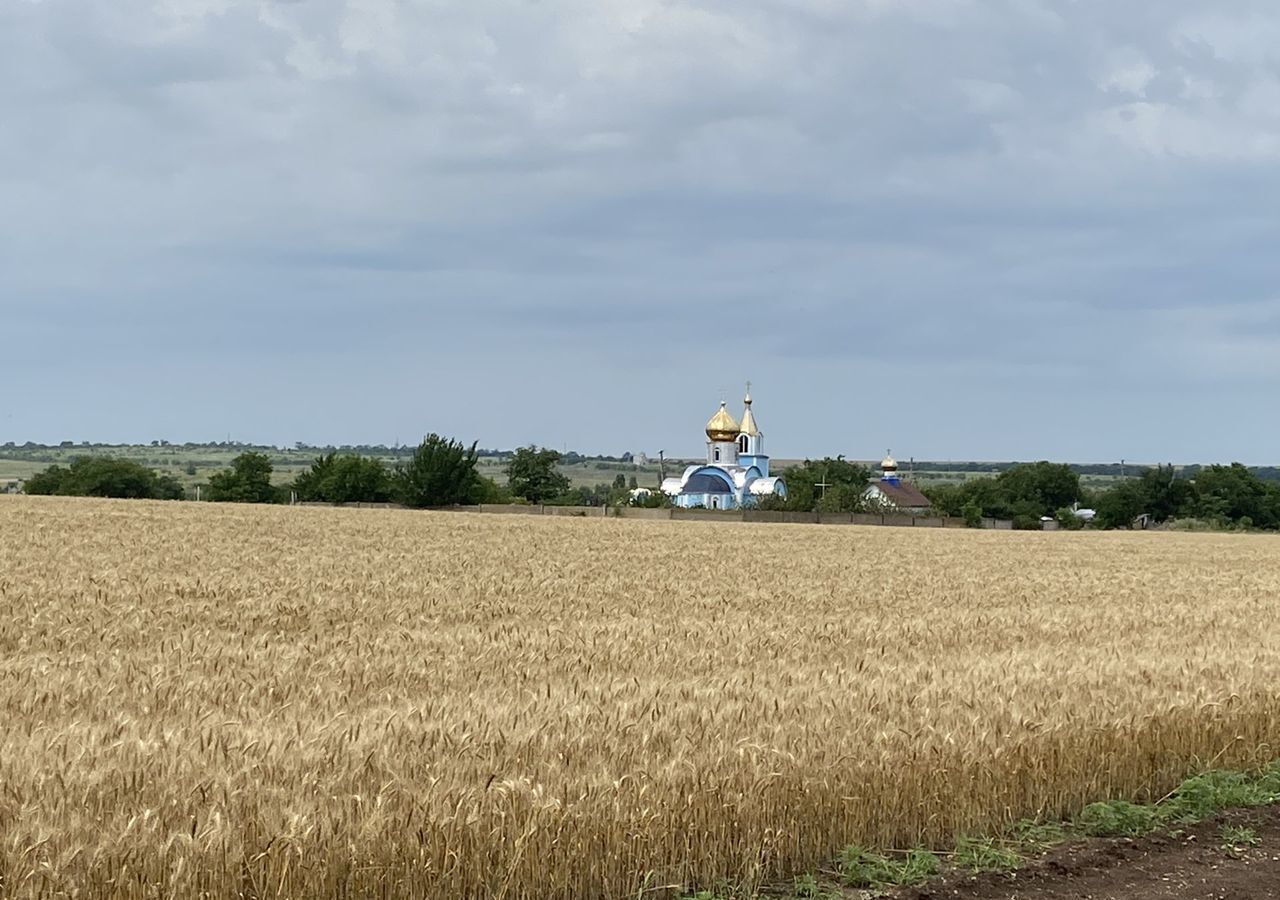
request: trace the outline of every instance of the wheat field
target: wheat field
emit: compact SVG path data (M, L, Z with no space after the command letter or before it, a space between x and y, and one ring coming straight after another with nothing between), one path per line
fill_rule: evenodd
M1248 764L1280 756L1280 540L1268 537L1125 534L1026 534L906 529L622 521L0 497L0 896L633 898L669 896L723 879L749 887L820 863L851 842L890 847L947 843L958 833L1029 815L1065 815L1100 797L1160 795L1191 767Z

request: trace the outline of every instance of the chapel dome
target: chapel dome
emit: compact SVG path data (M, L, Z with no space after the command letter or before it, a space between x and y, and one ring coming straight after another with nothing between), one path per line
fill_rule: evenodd
M740 425L727 410L726 403L722 402L719 409L707 424L706 431L708 438L713 442L734 442L740 433Z
M886 472L895 472L898 468L898 464L891 454L885 457L881 464L881 468Z

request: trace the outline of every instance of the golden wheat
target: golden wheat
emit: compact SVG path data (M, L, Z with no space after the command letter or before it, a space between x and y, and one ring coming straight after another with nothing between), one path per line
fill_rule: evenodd
M1243 765L1280 755L1280 540L1265 537L1120 534L1037 534L491 517L487 516L0 497L0 895L507 898L622 898L727 879L749 886L820 862L851 841L890 846L949 841L957 832L1032 814L1064 814L1097 797L1162 793L1192 765Z

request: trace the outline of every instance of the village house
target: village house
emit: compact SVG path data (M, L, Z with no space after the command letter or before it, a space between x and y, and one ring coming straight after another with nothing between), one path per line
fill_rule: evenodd
M889 452L881 464L882 474L880 479L872 483L863 494L864 500L869 508L885 512L895 512L919 515L928 513L931 508L931 502L915 485L901 478L896 461Z

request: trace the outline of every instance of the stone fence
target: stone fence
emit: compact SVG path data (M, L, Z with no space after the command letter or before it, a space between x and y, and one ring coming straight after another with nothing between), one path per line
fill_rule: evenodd
M458 512L487 514L534 515L651 520L700 521L910 527L965 528L965 522L959 518L917 516L902 514L788 512L745 509L724 511L718 510L670 508L654 509L623 507L575 507L508 504L453 508ZM1012 521L983 519L983 528L997 530L1012 530Z

